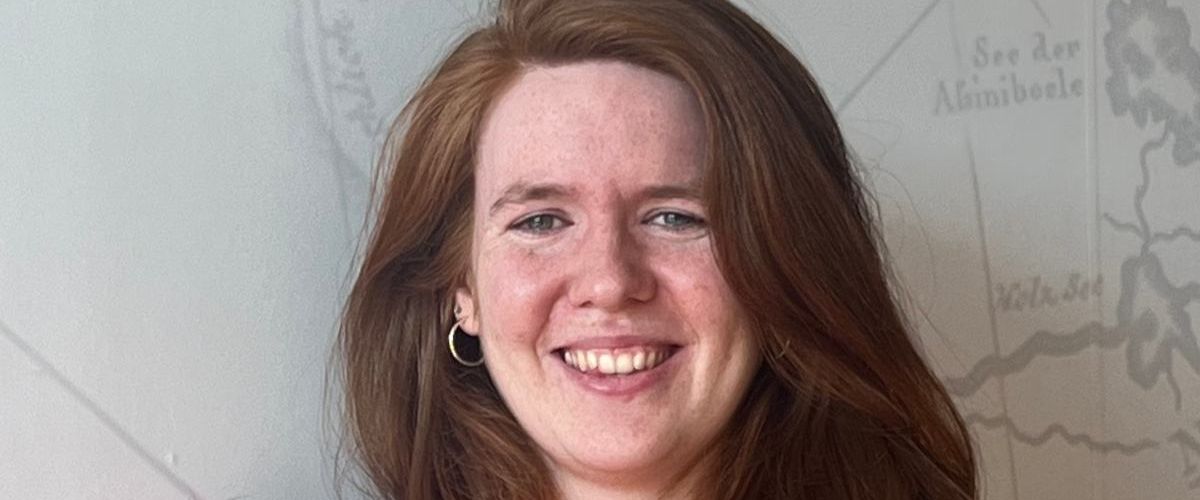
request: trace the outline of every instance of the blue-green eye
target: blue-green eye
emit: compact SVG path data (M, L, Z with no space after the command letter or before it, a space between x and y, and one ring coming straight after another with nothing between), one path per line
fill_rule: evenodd
M660 212L651 217L649 220L656 225L662 226L673 231L682 231L691 229L704 227L705 222L698 217L678 212Z
M566 223L563 219L557 216L543 213L544 214L536 214L521 220L512 226L513 229L531 233L544 233L563 228Z

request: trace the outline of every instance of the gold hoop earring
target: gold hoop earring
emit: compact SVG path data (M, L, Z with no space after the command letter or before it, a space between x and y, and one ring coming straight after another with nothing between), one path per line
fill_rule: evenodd
M459 355L456 343L456 332L461 330L461 321L455 323L449 331L448 338L449 349L452 356L458 363L468 367L476 367L482 365L484 361L483 356L482 349L480 349L480 354L477 360L466 360Z

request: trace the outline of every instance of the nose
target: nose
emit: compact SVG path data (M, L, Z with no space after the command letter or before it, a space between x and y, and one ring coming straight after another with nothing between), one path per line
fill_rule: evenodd
M619 224L605 224L590 229L576 256L575 275L569 290L569 299L575 307L591 307L606 310L617 310L632 304L648 302L653 299L656 291L656 283L651 271L644 261L646 253L632 235Z

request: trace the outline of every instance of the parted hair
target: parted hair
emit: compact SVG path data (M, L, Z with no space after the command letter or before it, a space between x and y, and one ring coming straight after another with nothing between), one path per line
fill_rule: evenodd
M595 60L622 61L673 76L693 91L702 110L708 147L703 171L703 196L718 265L741 307L765 359L716 446L717 466L689 496L716 499L976 499L977 460L968 432L949 395L918 352L895 290L871 207L827 99L799 60L755 20L725 0L498 0L486 22L463 37L425 79L392 125L375 175L370 224L341 320L335 364L346 398L340 470L358 470L360 487L377 497L391 499L550 499L560 497L545 457L508 410L484 368L461 367L447 354L446 333L453 324L453 290L468 282L475 166L481 125L489 108L526 68Z

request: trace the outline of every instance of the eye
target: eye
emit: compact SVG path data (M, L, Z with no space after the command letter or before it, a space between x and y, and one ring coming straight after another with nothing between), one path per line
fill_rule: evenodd
M705 225L705 221L699 217L679 212L667 211L665 212L660 212L652 216L647 222L660 226L672 231L681 232L694 229L702 229Z
M535 234L542 234L557 230L569 224L563 218L550 214L540 213L542 214L536 214L521 220L509 227L519 231Z

